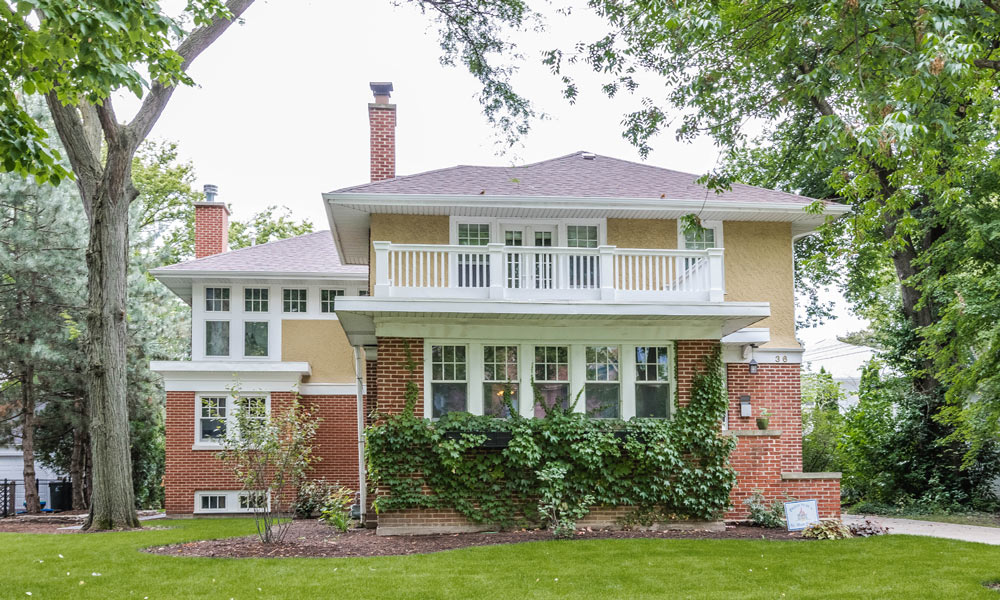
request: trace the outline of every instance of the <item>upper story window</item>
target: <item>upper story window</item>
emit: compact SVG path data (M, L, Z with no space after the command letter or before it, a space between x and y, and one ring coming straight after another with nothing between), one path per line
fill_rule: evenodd
M569 365L569 346L535 346L534 369L535 390L541 395L542 400L549 408L558 405L567 410L570 404L569 395L570 370ZM536 404L534 409L536 417L542 417L545 413L544 408Z
M458 225L458 245L482 246L487 245L490 241L490 225L485 223L475 224L467 224L463 223Z
M244 356L249 357L268 357L268 333L269 323L266 321L248 321L244 323Z
M642 418L670 418L672 414L669 351L668 347L648 346L636 346L635 351L636 372L635 395L635 408L636 416Z
M684 224L679 222L679 238L681 241L681 248L689 250L703 250L722 247L722 223L719 221L703 221L700 226L685 228Z
M585 389L586 411L590 416L598 418L619 418L621 414L621 402L619 368L619 346L587 346L585 351L586 357L586 380Z
M438 418L450 412L467 410L468 402L468 391L466 345L432 345L431 350L431 384L432 418Z
M230 325L229 321L205 321L205 352L206 356L229 356L230 352Z
M288 313L303 313L307 311L307 289L283 289L283 312Z
M269 289L265 288L245 288L245 312L268 312L269 308Z
M228 312L230 309L230 288L210 287L205 289L206 307L206 311L213 312Z
M360 290L358 294L358 295L362 297L366 297L369 296L369 291L367 290Z
M516 408L519 404L518 399L519 388L518 347L502 345L498 346L488 345L483 347L483 361L484 369L483 382L484 404L484 414L506 418L511 416L511 406Z
M336 297L343 296L345 295L345 290L341 289L321 289L320 308L320 313L335 313L335 301Z
M597 225L580 226L582 225L567 225L567 246L579 248L597 248L599 244L598 229Z

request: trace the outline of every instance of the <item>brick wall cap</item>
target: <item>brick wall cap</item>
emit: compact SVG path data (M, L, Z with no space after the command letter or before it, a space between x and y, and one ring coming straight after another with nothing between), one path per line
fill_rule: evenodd
M785 472L781 473L781 480L801 480L824 479L835 479L839 480L842 476L842 472Z
M772 429L764 430L754 429L752 430L725 430L721 433L724 435L729 435L739 437L778 437L783 434L783 430Z
M392 103L373 103L375 102L367 104L369 108L392 110L396 110L396 104Z
M226 214L229 215L230 213L229 209L226 203L222 202L198 201L192 203L193 206L198 207L220 207L225 210Z

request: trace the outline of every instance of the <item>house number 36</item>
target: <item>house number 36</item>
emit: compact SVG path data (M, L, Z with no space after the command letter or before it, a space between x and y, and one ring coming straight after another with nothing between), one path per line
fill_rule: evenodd
M788 361L788 356L786 355L775 355L775 362L778 363L787 363Z

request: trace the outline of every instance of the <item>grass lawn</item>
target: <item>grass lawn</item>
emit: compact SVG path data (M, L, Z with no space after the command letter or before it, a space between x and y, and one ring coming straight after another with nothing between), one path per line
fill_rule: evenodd
M1000 599L1000 595L983 587L982 582L1000 580L1000 547L929 538L894 536L827 542L779 542L728 540L661 540L655 539L558 541L462 549L427 555L354 559L237 559L179 558L138 552L144 546L249 534L254 526L249 519L207 519L153 522L172 529L102 534L0 534L0 599L46 599L140 599L209 598L213 599L432 598L476 598L487 600L513 598L982 598Z

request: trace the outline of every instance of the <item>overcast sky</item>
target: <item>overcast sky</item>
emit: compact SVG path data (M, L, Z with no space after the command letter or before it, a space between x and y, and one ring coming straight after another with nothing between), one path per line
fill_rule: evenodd
M638 161L638 151L621 137L622 116L637 107L640 97L623 94L611 101L599 91L600 78L577 71L582 90L575 106L562 99L560 82L539 63L540 52L553 47L569 48L578 40L596 39L602 31L599 21L582 8L570 15L545 14L545 33L523 33L513 37L525 59L516 78L517 87L549 118L536 123L520 145L499 156L496 134L482 115L477 98L478 82L460 67L442 67L435 25L413 5L394 6L390 0L258 0L244 15L245 23L231 28L193 63L190 73L198 85L177 90L150 137L177 141L182 157L194 163L200 184L213 183L220 187L220 199L231 204L235 218L244 218L269 205L288 206L296 218L312 220L317 229L328 229L320 193L369 181L367 102L372 100L369 81L392 81L392 101L397 104L397 175L402 175L460 164L502 165L531 162L582 150ZM701 175L714 167L719 155L710 139L679 143L667 132L656 139L648 163ZM798 332L808 347L861 327L839 299L837 321L825 327ZM137 106L136 100L120 95L116 105L120 117L127 117ZM656 87L649 85L642 92L653 95Z

